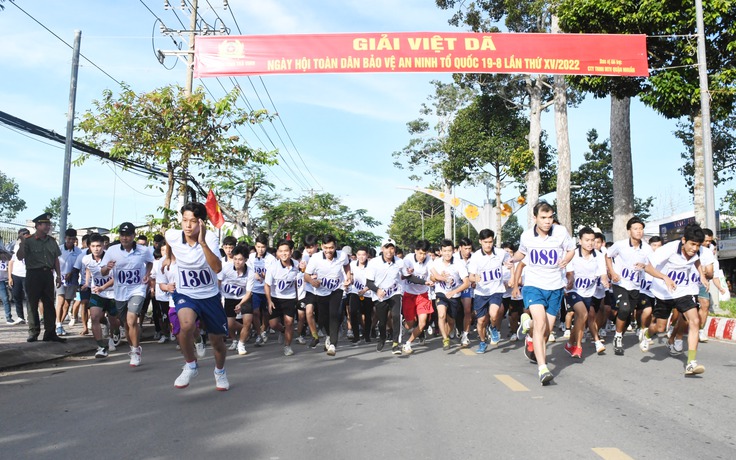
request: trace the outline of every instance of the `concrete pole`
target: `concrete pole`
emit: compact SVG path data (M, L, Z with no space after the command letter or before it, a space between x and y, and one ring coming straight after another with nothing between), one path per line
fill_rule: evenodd
M63 179L61 201L61 216L59 216L59 242L62 243L64 239L64 235L67 225L68 204L70 182L71 160L74 124L77 81L81 40L81 31L77 30L75 34L73 49L72 64L67 120L63 174Z

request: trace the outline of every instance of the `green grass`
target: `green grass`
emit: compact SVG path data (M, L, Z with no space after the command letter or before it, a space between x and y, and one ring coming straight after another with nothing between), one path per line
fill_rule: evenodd
M736 318L736 299L733 298L729 300L724 302L720 302L720 308L726 312L726 316L733 318Z

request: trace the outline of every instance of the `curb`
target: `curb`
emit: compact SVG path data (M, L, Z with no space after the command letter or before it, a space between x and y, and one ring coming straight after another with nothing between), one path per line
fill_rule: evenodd
M731 341L736 341L736 334L734 330L736 327L736 319L732 318L718 317L708 317L704 328L707 332L708 337Z
M66 343L44 342L6 344L0 345L0 370L31 364L35 364L58 359L78 354L90 352L95 350L97 345L93 338L89 337L71 338Z

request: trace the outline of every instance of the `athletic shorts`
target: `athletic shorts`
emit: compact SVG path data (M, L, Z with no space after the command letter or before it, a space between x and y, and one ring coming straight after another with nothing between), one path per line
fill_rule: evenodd
M242 299L236 299L224 298L224 305L225 313L228 318L234 318L238 315L235 311L235 307L239 304ZM245 308L245 306L241 307L241 311ZM244 313L243 311L240 313Z
M174 292L172 295L177 313L184 308L192 309L197 315L204 328L208 333L218 335L228 335L227 318L224 308L222 306L219 293L209 298L201 299L195 299L180 293Z
M593 297L591 302L591 306L594 310L595 314L599 312L602 304L603 299L601 298L597 298Z
M176 311L175 307L170 307L168 311L168 316L171 327L171 333L175 336L179 334L180 330L180 325Z
M252 293L250 302L252 303L252 312L260 311L264 311L268 314L268 305L265 294L261 293Z
M100 308L110 316L118 316L118 311L116 301L112 299L101 297L95 294L91 294L90 301L90 308Z
M617 309L614 299L612 291L606 291L604 298L605 304L606 305L607 305L613 309Z
M301 311L305 311L306 309L306 303L304 302L305 298L301 299L297 302L297 310Z
M436 293L436 300L439 311L439 305L444 305L447 310L447 316L454 319L456 317L461 306L460 297L452 298L447 298L444 293Z
M144 303L146 299L145 296L135 295L127 300L123 301L116 300L116 304L118 311L122 312L131 313L138 315L141 311Z
M63 285L56 288L56 296L63 296L65 300L73 300L75 297L79 286L75 285L69 285L65 286Z
M515 313L520 315L523 313L524 307L523 300L519 299L513 299L510 297L503 297L502 302L507 314L510 315Z
M615 302L615 306L611 306L617 310L621 308L620 307L624 305L628 305L630 310L633 311L639 301L639 297L640 293L638 290L628 290L617 285L613 285L613 291Z
M636 308L638 310L642 310L648 308L653 308L655 304L655 299L645 294L640 293L639 301L638 302Z
M704 298L702 299L710 300L710 293L707 287L706 287L701 284L699 288L698 298Z
M431 315L434 311L431 300L429 300L428 293L425 293L417 295L404 292L402 302L402 313L404 320L410 323L416 320L418 315Z
M472 288L467 288L461 292L460 298L462 299L465 298L473 298L474 294L474 289Z
M698 304L696 296L688 295L679 298L666 300L656 299L655 305L653 309L653 316L658 319L667 319L674 308L675 309L682 313L694 308L698 308Z
M90 300L91 298L91 291L90 289L86 289L84 290L80 290L79 293L79 297L81 301Z
M591 297L581 297L578 293L574 292L569 292L571 293L566 294L565 298L567 302L568 308L567 312L574 311L574 305L580 302L584 303L586 310L589 310L591 306L593 298Z
M543 305L548 315L557 316L561 309L564 293L564 289L562 288L554 290L546 290L531 286L524 286L522 289L522 295L525 308L527 309L532 305Z
M281 318L285 315L293 319L296 315L297 305L298 301L294 298L285 299L272 297L274 308L269 317L270 319Z
M306 308L307 305L315 305L315 296L313 292L305 292L305 296L302 300Z
M495 293L488 296L482 296L478 295L474 296L473 303L473 308L476 314L476 318L484 317L488 314L490 305L494 305L501 306L503 303L503 293Z

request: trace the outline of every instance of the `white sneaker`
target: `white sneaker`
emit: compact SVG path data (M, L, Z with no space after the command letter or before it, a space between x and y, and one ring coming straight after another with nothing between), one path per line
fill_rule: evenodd
M216 384L216 391L228 391L230 386L225 369L223 372L219 373L216 370L214 373Z
M75 318L71 318L69 321L68 325L69 327L73 327L74 326L76 322Z
M307 343L306 339L302 336L301 335L296 338L297 343L302 344L302 345Z
M325 352L329 348L331 344L330 337L328 336L326 336L324 345L325 347Z
M237 341L237 346L236 344L237 350L239 355L246 355L247 353L247 349L246 351L245 344L241 341Z
M673 346L675 351L678 352L678 353L683 351L684 347L683 340L679 339L675 339L674 342Z
M348 330L347 333L347 337L348 339L352 339L354 338L354 334L352 330Z
M172 332L169 337L169 339L171 342L175 342L176 341L176 337Z
M328 345L327 354L329 356L335 356L336 352L335 346L332 344Z
M290 346L286 345L288 346L284 346L283 351L284 356L292 356L294 353L293 349Z
M408 342L407 342L403 345L402 350L403 354L409 354L413 353L413 351L410 343Z
M607 332L605 328L600 328L599 331L599 337L604 338L607 336Z
M161 344L165 343L167 340L167 335L161 335L159 339L158 338L158 343Z
M593 342L595 343L596 354L601 354L606 351L604 350L606 349L605 346L601 340Z
M547 343L554 343L556 340L555 334L551 332L548 338Z
M699 332L699 342L708 342L708 335L705 329L700 329Z
M469 346L470 344L469 337L468 339L467 333L463 332L461 339L461 346L464 347L464 348Z
M432 336L434 332L434 330L432 326L430 324L427 329L427 335Z
M231 345L228 347L228 351L233 351L237 350L237 347L238 341L232 341Z
M22 318L16 318L9 324L14 325L22 324L24 322Z
M126 332L125 328L121 325L120 330L120 335L119 333L120 340L126 339Z
M111 338L109 338L108 341L108 351L113 352L111 351L116 351L116 346L114 340Z
M132 367L136 367L140 366L141 362L141 357L142 351L141 347L137 347L137 349L132 347L131 346L131 350L129 353L130 359L130 363L128 364Z
M564 332L563 336L565 339L569 339L571 335L571 330L567 329Z
M205 357L205 346L203 341L195 343L195 350L198 357L201 358Z
M103 347L98 347L96 352L95 354L95 358L106 358L108 357L108 353L106 349Z
M643 334L642 333L642 338L639 343L639 348L640 348L642 352L644 352L648 351L649 347L649 342L645 335Z
M188 387L192 378L196 377L198 374L198 367L190 368L188 364L185 364L180 375L175 381L175 387L180 389Z
M268 336L266 332L265 331L261 333L261 337L263 344L267 343L268 339Z
M509 339L510 342L514 342L518 340L518 337L516 333L513 333Z

